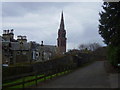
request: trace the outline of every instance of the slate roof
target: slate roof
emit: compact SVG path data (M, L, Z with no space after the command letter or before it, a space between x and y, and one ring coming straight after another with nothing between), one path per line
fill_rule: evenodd
M39 49L42 50L43 48L43 51L50 52L54 52L55 54L57 47L56 46L50 45L42 45L44 46L40 46Z
M2 37L1 35L0 37L0 41L5 41Z
M25 42L22 44L19 43L21 42L11 42L11 49L14 50L29 50L30 48L30 44L29 43L25 43Z

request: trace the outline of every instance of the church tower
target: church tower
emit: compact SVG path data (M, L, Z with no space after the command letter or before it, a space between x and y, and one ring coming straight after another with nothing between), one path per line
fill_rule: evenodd
M64 20L63 13L62 11L61 18L60 27L58 31L58 34L57 43L60 53L65 53L66 51L66 32L64 24Z

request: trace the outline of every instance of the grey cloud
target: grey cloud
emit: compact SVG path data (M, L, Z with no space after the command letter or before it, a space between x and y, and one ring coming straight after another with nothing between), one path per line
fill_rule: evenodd
M46 2L3 2L2 7L3 17L7 16L11 17L14 16L12 17L17 16L23 16L28 13L37 13L38 12L42 14L43 11L47 9L45 8L48 8L48 12L50 8L48 7L52 7L57 9L58 8L63 8L65 6L70 4L70 3L54 2L55 3L49 2L50 3Z
M51 3L38 2L40 3L27 2L21 3L23 2L18 2L14 3L12 2L10 3L3 3L3 25L3 29L9 29L14 28L15 30L15 35L26 35L29 41L35 41L39 43L43 40L45 44L56 45L57 39L57 33L59 28L61 11L63 10L64 12L65 23L65 27L67 34L67 49L73 48L77 48L79 44L93 42L98 42L102 44L103 45L102 39L98 33L98 22L99 16L98 14L101 9L101 7L102 3L78 3L55 3L49 2Z

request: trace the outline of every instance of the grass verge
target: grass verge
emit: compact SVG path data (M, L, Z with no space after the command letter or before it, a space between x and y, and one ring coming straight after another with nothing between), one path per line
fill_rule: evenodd
M54 77L63 75L64 74L69 72L70 70L62 72L55 74L51 75L41 79L37 80L37 82L38 83L46 80ZM7 85L19 83L23 81L23 78L21 78L14 81L5 83L3 83L3 86L6 86ZM35 81L33 81L31 82L25 83L24 86L25 87L32 86L30 85L35 85L36 83ZM24 80L26 81L31 80L36 78L36 76L27 76L29 77L24 77ZM10 87L11 88L23 88L23 85L18 85ZM37 77L41 77L45 75L37 75Z

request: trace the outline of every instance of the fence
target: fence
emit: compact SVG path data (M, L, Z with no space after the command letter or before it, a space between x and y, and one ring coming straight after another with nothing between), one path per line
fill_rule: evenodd
M7 85L3 85L2 89L3 87L3 89L15 86L20 85L22 85L22 88L25 88L25 83L26 83L30 82L35 81L35 85L37 86L38 82L36 82L40 79L42 79L46 80L46 77L50 76L50 78L53 78L53 74L54 75L58 76L58 73L63 72L65 75L67 70L68 72L73 69L75 68L71 66L66 66L68 67L64 67L53 69L50 70L50 69L46 71L36 72L25 74L19 75L15 77L10 77L3 80L8 80L13 79L18 77L23 79L22 80L22 81L18 83L9 84ZM26 76L27 78L29 76L35 76L35 78L30 80L25 80ZM44 76L37 77L40 75L40 74Z
M86 63L90 61L90 56L92 55L87 55L87 54L82 56L82 54L80 55L83 57L74 56L70 56L58 59L59 60L52 60L44 63L38 64L33 65L33 70L34 72L26 74L18 75L14 77L9 77L4 79L4 81L7 80L11 80L17 78L22 78L22 81L18 83L11 84L5 85L3 85L3 88L7 88L12 87L18 85L22 85L22 88L25 88L25 84L29 82L35 81L36 86L38 82L38 80L42 79L46 80L46 77L50 76L52 79L53 74L54 75L58 76L58 73L68 71L70 71L78 67L82 64ZM26 76L27 77L30 76L35 76L35 78L30 80L25 80ZM38 75L44 75L42 76L38 77L40 76Z

